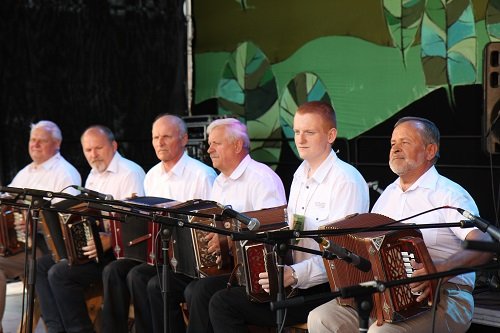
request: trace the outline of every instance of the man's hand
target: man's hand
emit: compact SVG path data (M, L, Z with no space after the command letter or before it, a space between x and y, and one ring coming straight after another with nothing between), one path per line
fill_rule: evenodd
M416 301L421 302L428 298L431 292L431 284L429 280L418 282L409 284L412 293L422 293L417 297ZM412 266L415 270L412 275L412 277L422 276L428 274L422 263L418 263L414 260L412 260L411 263Z
M97 256L97 250L95 244L93 240L89 240L87 243L87 246L81 247L84 252L82 253L90 258L96 258Z

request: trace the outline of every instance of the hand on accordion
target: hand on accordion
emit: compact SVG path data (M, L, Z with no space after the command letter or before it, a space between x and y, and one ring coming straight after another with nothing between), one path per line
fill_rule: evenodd
M285 288L295 283L295 280L293 276L293 271L290 266L285 265L284 272L284 286ZM263 272L259 273L259 278L258 282L267 293L269 293L270 288L270 284L268 274L268 272Z
M84 255L89 257L90 258L96 258L97 256L97 250L94 241L92 239L87 242L87 246L82 247L83 253Z
M420 302L424 300L428 297L431 292L431 286L430 281L426 280L427 281L416 282L410 284L411 292L419 295L416 300ZM412 274L412 277L422 276L428 274L424 266L425 265L421 263L417 263L415 260L411 260L411 264L414 270Z
M219 239L219 235L215 233L208 233L206 237L205 236L205 240L208 244L208 246L207 251L211 254L219 254L220 252L220 246Z

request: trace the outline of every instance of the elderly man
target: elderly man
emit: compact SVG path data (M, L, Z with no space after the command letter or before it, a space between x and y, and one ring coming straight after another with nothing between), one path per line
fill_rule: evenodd
M278 175L267 166L252 159L249 154L250 144L246 126L236 119L229 118L216 120L208 126L209 140L209 147L208 152L215 168L219 169L221 172L215 181L211 196L211 199L225 205L231 205L234 210L241 212L251 211L280 206L286 204L286 196L282 182ZM185 291L185 296L189 310L189 319L188 332L204 332L211 329L208 307L211 296L217 291L225 288L228 281L228 276L219 276L195 280L188 285ZM218 235L212 234L208 238L209 252L215 252L219 251Z
M57 125L51 121L46 120L42 120L37 123L31 125L30 138L28 148L32 162L22 169L17 174L9 185L10 187L28 188L56 192L64 190L73 194L77 192L67 188L72 185L81 185L81 177L77 170L68 162L63 158L59 152L62 141L62 135L61 131ZM5 303L6 278L12 278L23 276L24 272L24 253L20 253L7 257L0 257L0 332ZM24 220L16 227L24 231ZM42 248L45 244L43 238L42 237L38 243Z
M188 156L185 149L188 140L187 127L183 120L177 116L168 114L162 114L155 119L152 126L152 144L160 162L151 168L145 177L144 186L146 195L171 199L181 202L193 199L208 199L216 174L213 169L199 161ZM114 294L105 294L102 332L127 332L128 305L132 296L134 306L135 324L135 332L162 332L162 321L153 320L151 311L164 308L158 285L162 275L157 276L158 267L129 259L124 259L111 263L105 270L103 277L105 284L113 285ZM182 291L172 289L168 296L168 303L174 318L179 320L172 320L173 331L177 332L184 327L177 298ZM183 285L190 281L188 277L168 270L169 278L173 284ZM145 290L158 288L158 299L149 297Z
M295 173L291 187L288 211L291 227L298 230L315 230L322 225L342 218L350 214L367 212L369 205L368 187L362 176L354 167L338 158L331 147L337 136L336 115L331 105L323 102L306 102L299 107L294 117L293 127L297 149L303 161ZM218 291L210 300L210 318L215 332L244 332L248 330L247 325L274 327L276 322L276 314L269 309L269 305L249 301L244 287ZM284 286L296 288L299 295L305 296L329 290L328 280L321 256L298 251L293 251L294 264L284 268ZM320 304L312 302L299 307L287 309L285 324L288 325L306 322L307 313ZM299 246L319 250L319 246L313 239L299 239ZM265 290L269 290L269 281L267 271L259 274L259 282Z
M36 288L43 318L47 326L48 332L94 332L93 326L88 315L84 295L85 289L101 280L102 271L105 265L112 260L110 233L102 233L101 238L102 245L105 252L104 261L97 263L93 261L85 264L69 266L66 260L55 263L51 256L45 256L39 259L37 267L37 279ZM96 191L110 194L117 199L125 199L135 194L143 195L143 182L145 174L142 168L135 163L122 157L117 151L117 143L111 130L104 126L96 125L85 130L81 137L81 142L84 154L92 169L86 181L86 188ZM83 249L86 256L93 258L97 256L96 245L90 241Z
M477 214L478 208L469 193L458 184L439 174L434 166L439 156L439 131L435 124L427 119L415 117L404 117L395 124L390 143L389 164L392 171L399 176L393 183L389 185L374 205L372 212L382 214L398 220L438 207L447 206L462 208ZM440 299L436 312L436 321L432 320L433 313L427 311L400 323L385 323L379 327L375 322L369 328L368 332L466 332L471 323L474 305L472 293L475 277L474 272L444 279L440 292ZM456 228L422 229L423 238L437 271L444 272L454 268L471 266L484 263L491 258L490 254L464 250L459 246L462 240L490 241L490 237L477 229L464 229ZM310 332L359 332L358 317L354 308L340 306L334 299L309 313L308 326ZM455 222L461 220L462 216L452 209L441 209L407 221L416 224ZM417 301L425 301L430 291L429 281L410 284L412 292L422 292ZM422 264L413 262L413 266L416 270L413 275L418 276L427 274Z

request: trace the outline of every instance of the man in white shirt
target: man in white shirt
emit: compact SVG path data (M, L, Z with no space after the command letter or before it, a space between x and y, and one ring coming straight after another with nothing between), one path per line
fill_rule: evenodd
M183 120L175 115L164 114L157 117L152 126L152 144L160 162L148 171L145 178L144 185L146 196L166 198L181 202L196 199L208 199L216 175L215 170L199 161L188 156L185 150L188 139L187 127ZM125 299L133 298L135 326L136 332L163 332L163 301L160 288L161 274L158 275L159 267L135 261L127 272L126 268L120 272L120 277L116 272L117 262L110 264L106 274L116 274L113 280L114 290L118 289L118 285L123 284L126 292L125 281L128 288L129 295L123 297L123 302L119 312L115 306L113 317L105 316L103 322L103 333L112 332L127 332L128 305ZM182 295L183 287L179 290L172 288L167 301L171 318L170 323L173 332L178 332L184 329L184 325L179 305ZM188 277L168 270L169 278L173 285L183 286L192 280ZM161 237L154 236L157 241L161 241ZM124 259L130 262L134 260ZM110 269L115 269L114 273Z
M50 255L39 258L37 266L37 277L36 288L43 318L49 332L94 332L93 325L88 315L84 295L84 290L93 285L101 282L103 267L113 259L113 255L111 251L111 234L106 230L100 234L104 253L102 262L97 263L93 261L85 264L71 266L64 260L55 263ZM143 195L143 184L145 173L141 167L135 163L122 157L117 151L117 143L110 129L101 125L94 125L85 130L81 137L81 141L83 152L89 164L92 168L86 180L86 188L95 191L112 195L115 199L125 199L133 195ZM84 254L90 258L94 258L98 255L94 242L90 242L83 248ZM107 292L107 284L103 290Z
M367 211L369 206L368 186L360 173L352 166L339 159L331 147L337 136L336 117L332 106L323 102L307 102L299 107L294 117L295 143L300 156L304 160L295 173L291 187L288 210L291 227L301 230L316 230L320 226L354 213L362 213ZM268 304L256 303L249 300L243 287L218 291L210 300L210 318L215 332L246 332L249 325L272 327L276 325L276 313L271 311ZM284 286L296 288L301 296L329 291L328 279L321 256L298 251L293 251L294 265L285 266L284 277ZM289 325L306 322L307 312L317 306L318 302L306 303L299 308L288 308L284 325ZM313 239L299 239L298 246L319 250L319 246ZM259 274L259 282L265 290L269 290L269 281L267 271Z
M20 170L9 185L11 187L26 188L56 192L63 191L73 194L77 191L67 187L73 185L81 185L81 178L76 168L64 159L59 152L62 141L62 135L61 131L57 125L51 121L46 120L42 120L37 123L31 125L30 139L28 146L29 152L32 162ZM24 253L19 253L15 255L7 257L0 257L0 325L2 320L5 304L6 278L14 278L23 276L24 272ZM16 227L24 231L24 221ZM38 245L45 244L41 238Z
M392 133L389 160L390 169L400 177L387 187L374 205L372 212L386 215L396 221L437 207L446 206L461 208L477 214L478 209L470 194L458 184L439 174L434 166L439 156L439 145L440 135L437 126L427 119L415 117L404 117L397 122ZM440 300L436 310L435 327L433 328L432 312L428 311L399 323L385 323L378 327L376 322L369 327L369 332L466 332L471 323L474 305L472 293L475 277L474 272L445 278L440 291ZM442 228L422 229L423 238L437 271L442 272L455 268L477 265L487 262L491 258L491 254L461 249L460 243L464 240L491 241L490 236L476 229L464 229L456 228ZM321 306L310 313L308 320L308 328L310 332L338 332L346 333L359 331L358 316L353 308L341 306L334 300ZM431 223L448 223L460 221L463 217L454 209L442 209L410 219L408 223L424 224ZM413 292L421 292L416 301L424 301L430 293L430 285L428 281L409 284ZM413 262L413 266L416 270L412 276L419 276L427 274L422 264Z

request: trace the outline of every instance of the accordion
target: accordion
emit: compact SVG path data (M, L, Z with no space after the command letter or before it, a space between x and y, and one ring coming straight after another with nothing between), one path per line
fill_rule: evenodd
M100 211L88 208L87 203L81 203L76 200L64 200L55 204L54 208L61 210L67 211L67 213L57 212L53 210L42 210L41 218L39 223L42 230L48 247L52 254L54 261L58 262L63 259L67 259L69 265L78 265L87 263L92 261L99 262L102 260L103 250L99 232L104 231L103 227L103 223ZM83 248L89 241L93 241L96 247L97 253L97 258L90 258L84 254Z
M261 303L270 301L276 298L278 282L278 273L276 253L271 245L246 240L233 242L236 250L236 260L235 271L239 286L245 286L247 294L250 300ZM256 211L246 212L244 214L250 217L258 219L261 223L258 231L269 231L282 229L288 227L286 205ZM267 271L270 283L270 292L268 293L264 290L258 282L260 273ZM247 228L242 228L241 223L236 222L235 228L238 232ZM288 265L292 263L291 250L286 260ZM292 289L290 288L285 292L289 293Z
M173 270L193 278L204 278L202 277L230 274L232 270L232 261L229 252L229 244L226 236L219 235L220 254L219 255L220 259L217 263L218 256L208 252L208 245L205 238L209 232L197 229L181 228L175 228L173 231L170 252L170 260ZM175 218L191 223L196 223L221 229L231 229L231 219L222 219L221 215L224 207L213 201L203 200L191 200L174 207L179 213ZM211 217L202 217L189 215L189 213L196 213L210 215L214 215Z
M343 220L334 222L319 229L330 230L336 229L340 231L344 228L367 228L366 232L325 237L330 241L348 249L352 252L370 260L372 268L370 272L363 272L348 263L339 259L329 260L324 259L326 269L332 291L345 287L354 285L369 281L376 280L386 282L411 277L411 266L408 262L412 259L423 264L429 274L435 272L435 268L429 255L420 231L413 229L409 229L394 231L368 231L369 228L385 225L395 221L383 215L367 213L347 217ZM401 285L388 288L382 293L374 293L374 308L372 312L372 317L376 317L379 325L384 322L396 322L403 321L419 313L429 309L435 289L435 282L430 281L433 288L427 302L416 302L417 295L412 294L409 285ZM340 304L355 307L355 303L353 299L336 298Z
M15 225L20 218L26 220L25 215L20 209L7 205L1 205L0 218L0 256L7 256L14 255L24 250L26 239L24 231L20 230L16 230Z
M157 237L161 228L159 224L145 218L132 215L128 215L125 213L113 213L110 219L110 229L112 236L112 248L116 259L120 259L127 258L154 265L161 259L161 242L157 241ZM142 212L145 214L150 214L153 207L164 208L168 208L178 203L170 199L155 197L137 197L124 201L124 204L130 203L135 205L130 211L141 212L141 209L135 206L142 205L150 207ZM112 218L122 218L126 222L120 222ZM162 214L160 208L157 213Z

